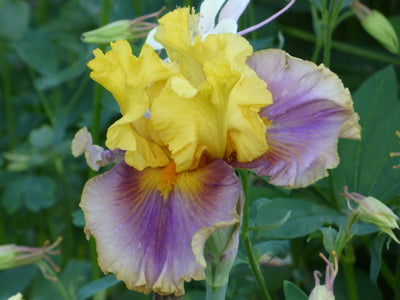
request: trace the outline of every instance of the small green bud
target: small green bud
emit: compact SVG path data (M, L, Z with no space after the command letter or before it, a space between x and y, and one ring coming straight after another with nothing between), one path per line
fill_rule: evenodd
M398 37L392 25L384 15L380 12L376 10L371 10L356 0L351 6L351 7L356 15L360 20L361 24L365 31L379 42L383 46L389 51L395 54L399 54L399 44Z
M119 20L106 25L94 30L83 33L81 37L82 41L87 43L102 44L109 43L118 40L122 39L129 40L146 37L150 31L154 28L158 26L156 23L147 22L146 20L158 16L164 8L163 8L157 12L150 14L142 16L133 20Z
M86 32L82 34L81 39L83 42L90 43L99 44L108 43L115 40L124 39L129 40L133 39L134 33L130 29L130 20L119 20L106 25L94 30Z
M372 197L365 197L359 194L355 193L348 193L346 186L344 195L346 198L349 208L353 213L357 214L357 218L361 221L372 224L378 227L380 231L385 233L389 235L395 241L400 244L400 242L393 233L392 229L399 229L399 226L397 222L400 218L394 214L392 210L379 200ZM349 199L351 199L355 202L359 204L358 209L353 209L349 203Z
M209 235L212 231L208 228L203 228L198 231L193 239L193 241L197 240L198 244L202 244L205 240L204 248L198 249L195 243L192 243L192 247L196 252L200 253L199 250L203 250L203 260L198 260L199 263L206 266L206 275L207 293L211 291L215 292L225 293L229 279L229 274L236 259L239 243L240 220L238 222L227 227L218 230ZM237 210L241 216L244 203L244 195L240 194L237 204Z
M34 263L38 263L44 259L46 261L52 266L54 270L59 271L59 268L56 266L48 255L54 255L59 253L59 250L55 250L62 240L63 239L59 238L51 246L47 240L43 247L34 247L18 246L13 244L0 246L0 270L8 269L30 264ZM54 279L46 273L42 270L45 277L50 279Z

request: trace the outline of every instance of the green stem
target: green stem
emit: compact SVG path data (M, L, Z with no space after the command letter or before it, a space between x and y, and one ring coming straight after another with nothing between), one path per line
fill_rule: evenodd
M272 299L267 288L263 277L261 271L259 264L255 256L249 236L249 209L248 186L248 170L238 170L240 175L243 191L245 198L245 202L243 210L242 231L240 236L245 246L246 251L249 263L250 266L257 283L264 299L266 300L270 300Z
M37 5L37 9L35 11L38 21L39 24L41 24L45 23L48 15L48 9L49 5L48 0L39 0Z
M207 284L206 287L206 300L224 300L225 298L228 282L223 286L221 287L211 287L211 286Z
M315 49L311 60L315 63L317 63L319 57L322 49L323 47L323 40L321 32L320 19L319 21L317 9L315 5L311 5L311 11L313 23L314 30L315 36L316 34Z
M382 276L385 280L389 287L394 291L397 289L400 289L400 284L399 285L400 279L397 279L397 283L398 282L396 285L396 279L388 265L383 259L381 263L381 267L380 271ZM400 265L400 256L396 256L399 258L397 261L398 268L400 268L399 263ZM397 290L398 296L396 299L396 300L400 300L400 290L398 292Z
M254 10L254 6L252 2L248 3L250 4L247 10L248 11L249 21L250 26L252 26L256 24L255 14ZM257 40L257 30L254 30L250 33L252 41L253 40Z
M2 72L1 75L2 81L3 95L5 102L6 117L7 131L9 142L8 146L9 150L13 149L15 145L15 141L14 118L14 111L12 103L11 82L9 75L7 62L5 57L5 53L3 43L3 41L0 37L0 61L2 68L1 67Z
M93 144L99 144L100 136L99 138L100 124L100 118L102 102L103 87L99 84L96 83L94 87L93 99L92 114L91 129L91 133L93 140Z
M142 15L141 11L141 7L140 2L139 0L133 0L132 2L135 14L136 17L137 15L137 17Z
M328 21L326 25L325 23L324 34L324 53L323 60L324 64L328 69L330 65L330 60L332 44L332 27L330 23Z
M397 258L395 274L395 288L394 292L395 296L395 300L400 300L400 247L398 244L397 249Z
M400 66L400 59L391 55L378 53L374 51L369 50L341 42L333 40L331 45L333 49L346 53L364 58L373 60L384 63ZM295 28L288 26L284 26L280 25L280 30L286 34L312 43L316 43L316 39L314 35L305 31Z
M346 245L346 251L345 255L342 256L342 267L344 274L349 298L347 299L352 300L358 300L358 296L356 283L355 279L354 268L355 259L354 252L353 248L351 244Z

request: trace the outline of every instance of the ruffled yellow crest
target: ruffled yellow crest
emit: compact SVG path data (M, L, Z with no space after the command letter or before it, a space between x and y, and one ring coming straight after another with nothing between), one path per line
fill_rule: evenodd
M122 39L111 44L112 50L104 54L98 48L94 52L95 58L87 64L93 70L89 76L102 85L111 92L120 106L122 117L111 126L108 131L106 144L108 148L113 149L119 148L126 151L126 159L127 163L140 170L148 166L154 167L163 166L168 163L169 159L165 154L162 145L158 145L152 138L151 132L154 131L149 123L145 121L143 116L149 108L150 104L150 99L148 95L153 84L156 87L155 83L164 81L174 73L172 66L166 64L161 60L150 46L145 44L139 57L135 57L128 42Z
M177 79L171 79L152 106L152 122L165 144L168 144L172 157L176 163L178 172L183 170L197 167L202 156L205 155L208 159L223 158L228 159L234 154L239 161L249 161L258 157L268 149L265 139L265 126L258 114L259 109L272 103L272 98L264 83L246 63L247 57L252 54L252 46L243 38L234 34L209 35L203 40L196 33L194 18L189 12L189 8L181 8L168 14L159 20L160 27L155 36L156 40L164 46L170 59L179 65L181 77Z
M189 8L182 8L169 13L159 20L160 26L155 36L156 40L164 46L168 54L169 62L162 61L150 46L145 44L139 57L132 55L128 42L122 40L110 45L113 49L104 55L99 49L94 52L96 58L87 64L93 71L90 76L110 91L120 105L122 117L109 128L106 145L112 149L119 148L127 151L125 159L128 164L140 170L149 167L166 166L170 160L176 162L176 172L197 168L202 160L208 161L218 158L229 159L234 156L240 162L251 161L266 152L268 147L265 138L266 128L258 113L260 109L272 103L271 95L267 89L266 85L246 63L247 58L252 54L252 46L243 38L234 34L209 35L203 40L198 34L196 16L190 13ZM147 119L143 116L146 112L150 113Z

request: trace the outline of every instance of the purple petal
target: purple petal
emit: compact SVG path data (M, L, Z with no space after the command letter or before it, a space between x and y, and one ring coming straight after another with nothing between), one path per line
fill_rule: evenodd
M152 169L148 168L142 171L138 171L122 162L106 173L90 180L84 188L81 205L85 215L86 223L85 232L96 239L100 267L105 272L113 272L119 280L124 281L128 288L147 293L152 291L164 295L173 294L181 296L184 292L183 282L193 279L198 280L205 279L202 252L192 252L200 247L193 237L200 229L211 228L211 233L216 230L239 222L240 218L236 211L240 190L240 184L231 167L221 160L216 160L198 170L178 173L173 187L165 196L161 196L158 187L163 168ZM197 239L202 240L201 236Z
M339 162L339 158L337 154L337 142L339 136L356 139L360 139L360 128L358 124L358 116L354 111L350 94L336 75L322 65L318 67L313 63L294 58L280 50L258 51L249 58L248 63L267 84L273 98L273 104L261 110L260 115L268 120L266 137L269 148L265 154L252 162L238 165L242 167L255 169L260 176L271 176L270 183L289 187L304 187L327 175L327 169L336 167Z

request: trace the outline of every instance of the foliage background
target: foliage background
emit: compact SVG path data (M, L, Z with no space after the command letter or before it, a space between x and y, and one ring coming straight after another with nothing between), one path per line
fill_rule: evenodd
M75 132L85 125L93 132L94 141L103 146L107 127L118 117L119 109L109 93L98 87L90 79L86 64L92 57L91 51L98 46L85 44L80 41L81 33L115 20L130 19L159 10L164 5L169 11L179 5L193 5L198 8L199 1L36 0L32 1L0 0L0 68L1 72L0 105L0 244L39 246L46 240L53 240L62 235L61 254L54 259L61 268L58 283L45 280L36 265L25 266L0 272L0 299L5 299L20 291L29 299L86 299L96 293L94 299L148 299L152 298L125 289L112 275L104 277L97 266L94 241L86 241L83 231L84 221L78 205L83 185L93 173L89 171L83 158L76 159L71 156L70 144ZM342 164L325 179L308 188L290 191L270 186L263 180L252 178L252 185L249 190L251 199L251 222L254 227L278 222L290 210L290 218L282 226L266 232L254 232L251 237L257 254L292 258L281 261L276 265L263 265L262 270L267 284L275 299L283 299L283 280L292 281L308 294L314 286L313 271L326 269L317 253L329 249L327 230L330 224L335 230L346 223L345 203L340 194L346 184L349 190L376 197L383 201L399 214L400 172L391 168L399 161L388 156L391 151L400 151L395 131L400 129L400 112L398 95L400 56L390 53L364 31L355 16L350 16L334 32L330 67L351 91L363 130L362 142L347 141L339 143ZM372 225L359 224L351 246L342 257L339 275L335 283L336 299L358 299L348 294L349 278L354 278L359 299L400 299L400 247L392 242L388 250ZM255 49L275 47L283 48L293 56L309 60L313 58L316 42L309 0L297 0L290 11L263 28L246 36ZM244 251L240 251L236 265L232 271L227 294L227 299L259 299L259 292L246 261ZM240 29L263 20L281 8L284 0L252 0L250 6L240 20ZM362 3L385 13L400 36L400 2L395 0L370 0ZM203 299L205 287L203 282L187 283L185 299ZM134 53L138 53L143 41L136 41L133 45ZM314 58L317 64L322 62L322 54Z

